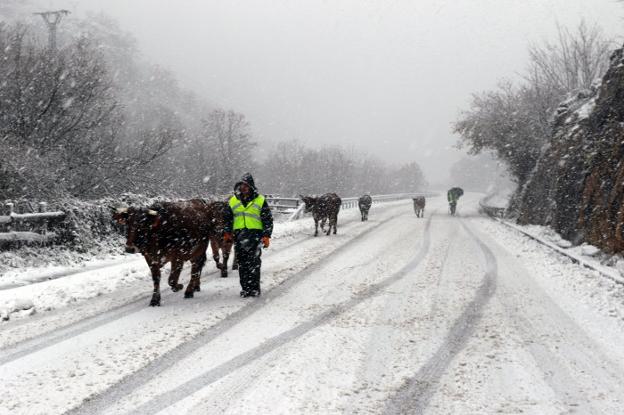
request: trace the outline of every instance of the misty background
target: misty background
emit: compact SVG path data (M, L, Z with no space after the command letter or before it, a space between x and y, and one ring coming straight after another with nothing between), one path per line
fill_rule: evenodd
M253 152L265 159L273 157L281 145L284 163L298 145L317 149L339 145L347 152L377 158L396 168L415 162L431 188L453 184L452 168L466 153L455 148L458 138L451 127L462 110L466 109L473 93L493 89L504 79L519 80L528 65L528 46L555 38L560 27L575 27L581 22L598 23L605 36L618 42L623 6L614 0L570 0L360 1L326 1L304 2L280 1L212 1L116 0L100 1L44 0L22 2L14 17L40 23L32 11L66 9L73 13L66 20L110 17L142 59L172 73L162 78L162 84L173 83L196 94L208 108L231 110L245 116L245 133L258 145ZM496 174L505 169L483 156L476 164L493 164ZM361 186L357 191L375 190L374 183ZM210 181L212 174L199 175L197 180ZM279 143L297 140L291 149ZM160 91L161 98L167 100L167 91ZM73 26L61 24L60 32ZM463 173L456 167L456 177ZM417 171L407 174L417 178Z
M467 102L471 93L492 88L500 79L512 77L527 66L527 45L556 37L556 24L573 27L583 19L590 23L598 22L607 35L621 35L622 6L613 0L530 0L320 1L223 1L112 0L102 1L61 1L47 2L52 8L78 5L80 11L99 10L117 18L122 27L138 38L140 48L151 59L174 71L181 81L218 105L243 112L251 122L253 133L259 143L295 138L304 142L351 145L396 162L418 161L431 182L447 181L451 164L462 155L452 148L456 140L449 126Z

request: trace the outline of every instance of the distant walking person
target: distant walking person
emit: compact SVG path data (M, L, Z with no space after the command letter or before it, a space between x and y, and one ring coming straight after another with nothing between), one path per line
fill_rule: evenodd
M260 279L261 269L261 245L268 249L273 228L273 220L271 211L263 195L258 193L253 178L250 173L246 173L234 187L234 194L229 201L229 208L226 214L224 232L224 240L234 240L241 288L240 297L256 297L261 295Z
M464 193L463 189L462 189L458 187L454 187L450 189L449 189L447 193L447 199L449 203L449 206L451 215L455 215L456 211L457 203L459 199L463 194Z

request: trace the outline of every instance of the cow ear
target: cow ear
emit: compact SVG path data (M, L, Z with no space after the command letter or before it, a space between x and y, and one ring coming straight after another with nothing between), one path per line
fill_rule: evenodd
M117 223L121 225L125 225L127 221L128 215L128 209L126 208L116 208L113 212L113 218Z

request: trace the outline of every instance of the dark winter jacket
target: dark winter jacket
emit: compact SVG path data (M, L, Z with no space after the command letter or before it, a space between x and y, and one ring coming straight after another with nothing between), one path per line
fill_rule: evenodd
M457 203L458 199L462 196L464 192L463 189L456 187L452 187L447 193L447 198L450 204L451 203Z
M253 177L250 173L247 173L242 176L241 180L236 183L234 187L234 193L239 200L245 205L249 203L259 195L257 191ZM271 211L266 199L261 207L261 214L260 212L261 220L263 225L262 236L266 236L271 237L273 228L273 220ZM231 209L226 209L224 216L225 225L224 228L224 232L232 232L234 217L234 215ZM247 184L252 190L250 198L244 198L240 192L240 187L243 183ZM253 230L247 230L245 231L258 232Z

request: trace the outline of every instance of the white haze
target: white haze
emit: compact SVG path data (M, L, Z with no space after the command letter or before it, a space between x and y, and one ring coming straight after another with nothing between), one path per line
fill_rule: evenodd
M556 25L575 26L583 19L590 23L598 22L608 36L618 35L624 8L614 0L499 0L311 1L105 0L44 0L41 7L70 9L81 15L89 11L104 11L119 21L122 27L138 39L139 49L151 60L173 71L184 86L194 90L215 105L243 112L251 122L256 140L263 143L296 138L308 144L340 144L374 154L389 161L404 162L417 160L430 182L446 182L451 164L462 155L452 147L457 139L450 133L450 125L468 101L471 93L495 87L500 78L513 78L526 67L528 43L556 37Z

